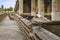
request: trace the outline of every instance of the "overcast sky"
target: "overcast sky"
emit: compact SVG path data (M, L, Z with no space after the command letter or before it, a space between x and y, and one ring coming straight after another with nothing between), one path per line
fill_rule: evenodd
M2 4L3 6L4 4L4 8L14 7L13 8L15 7L16 0L0 0L0 8Z

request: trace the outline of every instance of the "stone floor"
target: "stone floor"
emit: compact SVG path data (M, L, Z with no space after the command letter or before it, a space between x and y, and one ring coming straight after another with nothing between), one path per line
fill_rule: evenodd
M1 22L0 23L0 40L24 40L24 36L23 35L19 29L15 21L12 20L11 21L7 15L4 20Z

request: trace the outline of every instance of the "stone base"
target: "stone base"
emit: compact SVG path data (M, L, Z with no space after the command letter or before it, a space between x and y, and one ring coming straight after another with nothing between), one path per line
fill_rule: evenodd
M33 12L32 10L31 15L32 16L36 16L36 12Z
M60 12L52 12L51 16L52 14L52 21L60 21Z
M44 12L39 12L37 13L44 17Z

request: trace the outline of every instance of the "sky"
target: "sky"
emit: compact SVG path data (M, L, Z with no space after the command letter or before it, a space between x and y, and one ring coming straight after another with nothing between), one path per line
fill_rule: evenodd
M8 8L13 7L14 9L16 1L17 0L0 0L0 8L2 4L4 7L4 8Z

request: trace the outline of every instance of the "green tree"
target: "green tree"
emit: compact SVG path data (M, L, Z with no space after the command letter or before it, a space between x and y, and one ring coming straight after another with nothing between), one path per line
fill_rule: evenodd
M12 11L14 9L11 7L9 8L5 8L4 11Z
M2 10L4 7L2 4L1 6Z
M9 11L12 11L14 9L11 7L10 6Z

